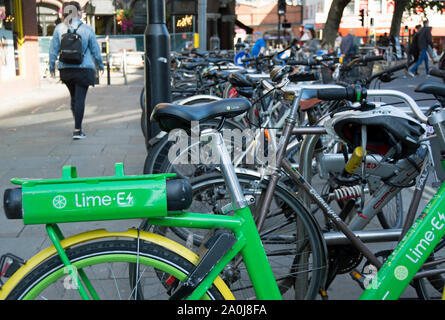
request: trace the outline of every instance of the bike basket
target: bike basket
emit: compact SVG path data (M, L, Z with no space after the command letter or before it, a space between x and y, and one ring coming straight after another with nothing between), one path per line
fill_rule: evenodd
M115 176L95 178L78 178L76 168L69 166L63 167L63 174L61 179L31 180L13 179L11 182L22 185L22 211L24 224L41 224L73 222L145 218L167 216L167 203L166 182L167 178L176 176L173 174L164 174L129 176L125 176L122 163L117 163L115 167Z

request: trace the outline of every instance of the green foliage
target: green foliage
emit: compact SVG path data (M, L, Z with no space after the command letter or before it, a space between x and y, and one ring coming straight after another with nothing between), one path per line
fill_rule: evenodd
M420 14L426 17L426 9L429 9L434 10L438 12L442 12L445 8L445 2L443 1L431 0L412 0L410 1L406 1L407 3L405 9L407 11L411 14Z

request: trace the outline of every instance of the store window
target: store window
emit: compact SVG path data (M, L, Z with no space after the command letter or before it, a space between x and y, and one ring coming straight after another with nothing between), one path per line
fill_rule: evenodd
M377 13L382 13L383 9L383 1L381 0L374 0L374 11Z
M108 35L113 34L114 30L114 15L97 15L95 16L94 17L94 23L95 31L96 35Z
M46 4L37 4L37 10L38 28L39 36L52 36L52 35L57 24L61 22L58 11L58 7Z
M147 24L147 6L146 8L147 2L144 0L137 0L134 4L135 17L134 20L134 26L133 33L138 34L144 34Z
M355 0L351 0L347 6L345 7L344 11L344 15L354 15L355 13Z

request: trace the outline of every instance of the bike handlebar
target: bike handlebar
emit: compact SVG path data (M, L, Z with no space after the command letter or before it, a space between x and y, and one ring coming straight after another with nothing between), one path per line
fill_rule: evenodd
M373 80L382 76L386 74L389 74L403 69L407 68L407 65L405 64L400 64L384 70L375 74L371 75L366 81L368 84Z
M382 56L363 56L359 58L359 62L366 63L366 62L379 61L384 60L384 57Z
M353 102L360 102L361 100L366 98L366 89L359 86L349 86L345 87L330 88L322 89L317 89L317 98L321 100L347 100Z
M317 89L317 98L321 100L347 100L353 102L359 102L369 97L391 97L398 98L404 101L409 106L413 113L421 122L426 123L428 122L428 118L425 115L421 110L413 98L406 94L400 91L394 90L384 90L380 89L376 90L368 90L360 86L349 86L347 87L337 87Z
M441 70L436 68L431 68L433 69L430 69L429 73L430 75L445 79L445 70Z
M241 61L244 62L258 61L263 59L268 60L273 58L275 56L273 55L264 55L260 56L257 56L249 58L242 58Z
M379 89L377 90L367 90L367 96L370 97L395 97L400 99L407 103L413 113L421 122L426 123L428 122L428 118L425 115L421 110L414 99L408 95L400 91L394 90Z

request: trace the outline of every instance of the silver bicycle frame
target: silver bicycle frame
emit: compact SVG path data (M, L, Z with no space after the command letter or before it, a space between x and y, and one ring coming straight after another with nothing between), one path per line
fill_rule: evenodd
M230 194L234 208L232 209L242 209L248 205L246 201L240 184L233 165L231 161L230 156L225 145L224 140L221 134L217 131L213 129L206 129L202 131L201 136L206 139L207 138L211 138L211 142L216 149L217 153L219 157L221 172Z

